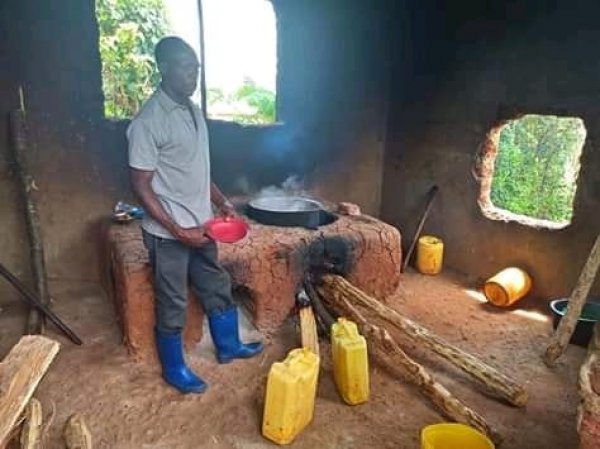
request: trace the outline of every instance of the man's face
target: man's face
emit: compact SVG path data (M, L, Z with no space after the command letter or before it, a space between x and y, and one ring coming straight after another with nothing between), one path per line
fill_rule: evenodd
M163 80L171 89L179 94L189 97L195 92L197 85L199 66L198 60L192 51L181 51L171 55L167 63L165 62L164 67L161 71Z

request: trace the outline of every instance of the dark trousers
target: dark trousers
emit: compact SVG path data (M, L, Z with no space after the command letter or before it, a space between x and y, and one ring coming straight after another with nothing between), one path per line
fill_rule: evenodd
M144 231L143 235L144 243L148 251L153 273L155 297L156 325L159 331L167 333L182 332L185 322L188 292L188 284L190 284L207 315L229 309L234 305L231 294L231 283L229 275L219 264L217 247L214 242L210 242L198 248L189 247L176 240L157 237Z

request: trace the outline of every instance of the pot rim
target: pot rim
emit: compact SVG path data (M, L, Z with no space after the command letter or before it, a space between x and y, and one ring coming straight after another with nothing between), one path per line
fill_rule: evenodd
M288 213L317 212L323 210L321 203L308 197L298 196L286 196L283 195L279 196L256 198L250 201L248 205L254 209L264 211L276 213ZM278 209L273 206L269 206L268 204L263 204L272 201L282 201L284 200L294 200L303 202L314 206L310 209L298 210L286 210Z
M567 303L568 305L569 299L567 298L561 298L550 301L550 308L554 313L562 318L565 314L566 309L565 311L558 310L557 305L560 303ZM584 305L591 305L600 308L600 303L594 301L590 301L590 299L597 299L595 298L587 298L587 299ZM598 320L589 319L587 318L583 318L580 316L577 321L583 322L594 323L598 322Z

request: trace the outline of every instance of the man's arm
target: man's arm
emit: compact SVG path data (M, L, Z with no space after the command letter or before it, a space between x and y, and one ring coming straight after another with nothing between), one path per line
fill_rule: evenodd
M235 216L235 210L233 206L227 199L223 194L215 183L211 181L211 192L210 190L211 201L223 215L230 217Z
M154 171L149 171L130 168L131 179L133 190L147 213L175 237L183 243L189 246L199 246L207 242L208 238L201 227L189 228L183 228L178 225L174 221L165 210L152 189L151 184L154 175Z

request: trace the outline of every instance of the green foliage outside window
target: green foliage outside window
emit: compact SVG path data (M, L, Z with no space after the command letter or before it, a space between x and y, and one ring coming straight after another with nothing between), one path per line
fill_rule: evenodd
M510 122L501 132L492 183L491 200L496 207L529 217L557 222L569 222L572 218L577 176L580 168L579 160L586 134L585 126L580 118L532 115L527 115L522 118Z
M129 118L136 114L143 103L155 90L160 80L160 76L155 65L153 51L156 44L161 38L169 34L171 30L163 0L96 0L96 13L99 30L99 46L102 65L102 73L105 116L113 118ZM208 88L207 95L210 117L238 122L244 124L265 124L275 122L276 106L274 92L256 85L252 80L248 79L231 94L226 95L218 88Z
M246 79L243 85L238 88L231 94L227 96L220 88L211 88L207 89L208 112L210 117L224 120L228 120L243 124L270 124L276 122L276 97L275 93L267 89L257 85L253 80Z
M105 100L105 116L115 118L129 118L137 112L142 104L152 93L158 84L160 78L153 59L154 46L161 38L169 33L169 26L164 5L162 0L96 0L96 12L99 30L99 46L102 63L102 75Z

